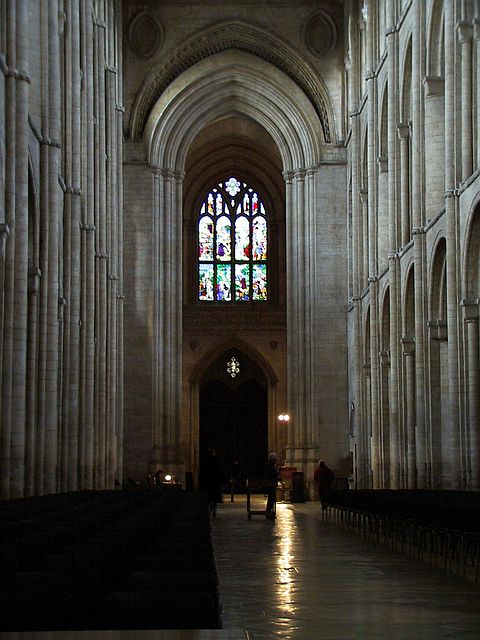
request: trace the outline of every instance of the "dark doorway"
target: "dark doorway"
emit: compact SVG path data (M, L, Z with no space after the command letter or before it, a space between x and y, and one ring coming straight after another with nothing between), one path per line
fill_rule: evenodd
M212 367L200 390L200 466L209 447L214 449L224 469L226 479L234 478L237 490L244 486L246 478L262 477L268 451L268 391L263 374L253 363L247 363L245 356L236 354L240 361L240 372L237 379L231 379L226 370L227 356L222 357L218 363ZM255 379L250 378L250 374L255 374Z

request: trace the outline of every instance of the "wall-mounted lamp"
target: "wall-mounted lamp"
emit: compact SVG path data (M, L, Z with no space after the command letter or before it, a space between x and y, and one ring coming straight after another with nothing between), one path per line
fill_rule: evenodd
M290 420L290 416L287 414L281 414L278 416L278 420L282 421L287 422Z

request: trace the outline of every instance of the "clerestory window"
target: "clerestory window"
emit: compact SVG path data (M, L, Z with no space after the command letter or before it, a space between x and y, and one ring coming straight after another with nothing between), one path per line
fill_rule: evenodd
M267 217L263 203L258 193L246 183L233 176L210 190L200 207L197 226L198 256L198 301L203 302L219 302L223 303L267 301L268 296L267 261L268 230Z

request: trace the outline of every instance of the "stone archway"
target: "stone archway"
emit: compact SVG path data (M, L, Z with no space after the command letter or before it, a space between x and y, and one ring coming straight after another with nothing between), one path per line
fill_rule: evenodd
M268 451L268 382L262 371L242 351L228 349L217 359L205 373L199 385L199 449L200 467L208 449L213 448L222 464L226 479L234 479L237 490L244 486L247 478L261 477ZM233 377L226 371L226 363L232 359L239 363L239 373Z
M270 364L254 349L242 341L234 338L221 343L204 356L192 370L189 393L191 410L191 456L190 467L197 478L200 461L207 448L214 447L224 464L225 471L228 475L234 471L234 459L238 458L237 475L240 482L246 478L245 474L260 473L263 468L268 450L283 450L286 443L286 434L278 432L275 415L282 409L278 406L277 391L278 379ZM227 363L233 356L239 363L240 371L233 378L227 371ZM254 447L259 447L256 453L248 450ZM238 431L246 426L246 432L242 434Z
M280 409L292 415L286 438L286 463L295 466L311 476L321 450L327 459L340 461L345 458L348 418L346 414L346 356L341 355L341 371L334 376L322 365L337 357L345 341L346 325L336 302L342 295L339 275L344 255L344 238L338 236L337 227L341 206L338 201L338 185L345 181L344 152L325 145L319 116L302 87L275 65L245 51L226 50L209 56L189 67L174 79L152 106L143 131L146 152L153 177L149 230L141 235L149 244L151 252L151 284L143 305L148 316L148 342L152 362L151 399L151 443L149 465L167 464L181 477L189 461L198 459L198 452L192 451L192 403L183 357L191 364L207 346L209 335L205 327L183 342L184 297L177 294L185 285L179 281L185 252L182 229L188 216L185 194L189 199L191 178L188 160L191 149L209 127L234 116L249 120L265 131L278 151L275 168L284 179L282 200L285 204L285 301L275 312L286 318L286 345L282 336L272 335L272 329L261 313L246 338L268 361L274 349L270 344L280 345L275 354L285 354L287 365L282 374L282 389L286 399ZM224 335L239 335L238 323L234 322ZM212 307L211 324L222 310Z

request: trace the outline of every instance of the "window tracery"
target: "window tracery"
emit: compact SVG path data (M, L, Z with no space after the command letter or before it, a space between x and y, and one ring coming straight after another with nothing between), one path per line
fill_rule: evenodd
M198 301L203 302L261 302L268 300L267 264L268 226L266 212L262 201L258 193L246 183L233 176L210 189L200 208L197 226L198 260Z

